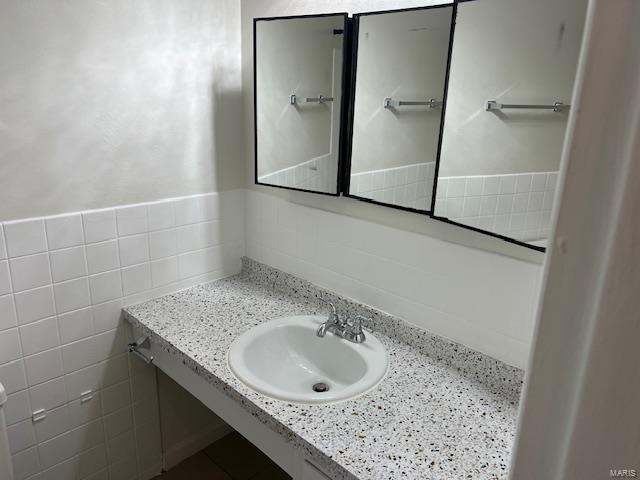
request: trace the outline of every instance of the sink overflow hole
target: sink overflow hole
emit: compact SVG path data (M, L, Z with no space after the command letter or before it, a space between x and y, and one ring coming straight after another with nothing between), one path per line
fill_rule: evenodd
M326 383L320 382L317 383L312 386L314 387L312 387L315 392L320 392L318 393L326 392L329 390L329 386Z

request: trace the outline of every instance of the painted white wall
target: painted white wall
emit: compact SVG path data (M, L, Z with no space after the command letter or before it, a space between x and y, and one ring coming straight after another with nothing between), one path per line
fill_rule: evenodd
M245 98L247 169L247 254L256 259L393 314L431 331L467 345L516 366L525 367L532 334L534 305L539 289L541 255L526 249L417 215L344 198L334 199L296 192L283 192L253 185L252 58L252 18L257 17L345 11L352 13L424 5L426 2L392 1L275 1L242 0L243 87ZM486 250L499 251L513 256L503 256Z
M334 29L344 29L344 16L339 16L263 21L256 23L257 49L257 82L259 89L257 97L259 177L322 157L329 156L335 165L332 188L322 190L335 192L336 187L338 152L338 136L332 139L332 120L335 112L340 112L341 98L340 91L334 91L334 78L342 79L342 59L343 35L334 35ZM333 97L335 101L321 104L303 102L304 97L318 96ZM296 105L290 105L290 97L293 93L300 99Z
M450 36L451 18L453 6L433 9L365 16L360 17L355 95L352 165L352 173L358 173L436 161L442 108L410 107L400 107L396 109L383 109L383 99L389 97L400 100L425 101L431 98L442 101L443 97Z
M242 128L242 106L240 86L240 4L234 0L145 0L133 3L124 0L69 2L58 0L34 3L0 0L0 219L6 220L140 202L176 196L237 188L243 183L243 146L236 136Z
M459 3L453 49L440 170L442 176L461 176L558 171L568 114L545 111L509 110L494 113L485 111L486 101L491 99L506 103L533 103L552 104L555 100L570 104L588 0L482 0Z

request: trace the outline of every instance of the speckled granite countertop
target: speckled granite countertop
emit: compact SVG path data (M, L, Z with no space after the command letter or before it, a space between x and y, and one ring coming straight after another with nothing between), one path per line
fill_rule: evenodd
M236 400L255 417L308 454L336 479L505 479L516 426L518 400L522 378L522 371L410 326L396 318L354 303L297 278L245 258L241 275L186 290L123 309L127 320L209 382ZM389 372L377 388L361 397L333 405L296 405L272 399L251 390L233 376L226 365L226 353L233 340L248 329L265 321L287 315L327 313L317 297L334 300L341 311L357 311L374 318L369 327L389 351Z

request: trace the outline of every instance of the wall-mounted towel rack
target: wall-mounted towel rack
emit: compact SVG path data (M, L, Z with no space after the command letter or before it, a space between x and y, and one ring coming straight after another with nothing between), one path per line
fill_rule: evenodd
M301 102L304 103L314 103L323 104L328 102L332 102L335 98L319 95L316 97L304 97L302 100L298 98L296 94L292 94L290 97L290 104L295 105Z
M383 108L388 109L395 108L403 106L427 106L430 108L437 108L442 106L442 102L432 98L426 101L415 101L399 100L395 100L390 97L385 97L383 103Z
M486 104L486 111L494 111L506 109L536 109L551 110L555 112L561 112L569 109L570 105L565 104L561 102L555 102L552 104L508 104L500 103L495 100L488 100Z

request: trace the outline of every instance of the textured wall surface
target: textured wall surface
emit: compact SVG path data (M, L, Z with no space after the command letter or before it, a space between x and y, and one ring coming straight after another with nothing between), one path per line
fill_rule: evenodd
M242 126L242 107L240 85L240 3L232 0L143 0L130 3L124 0L69 2L62 0L23 2L0 0L0 221L152 200L167 197L237 188L243 181L243 147L237 136Z

